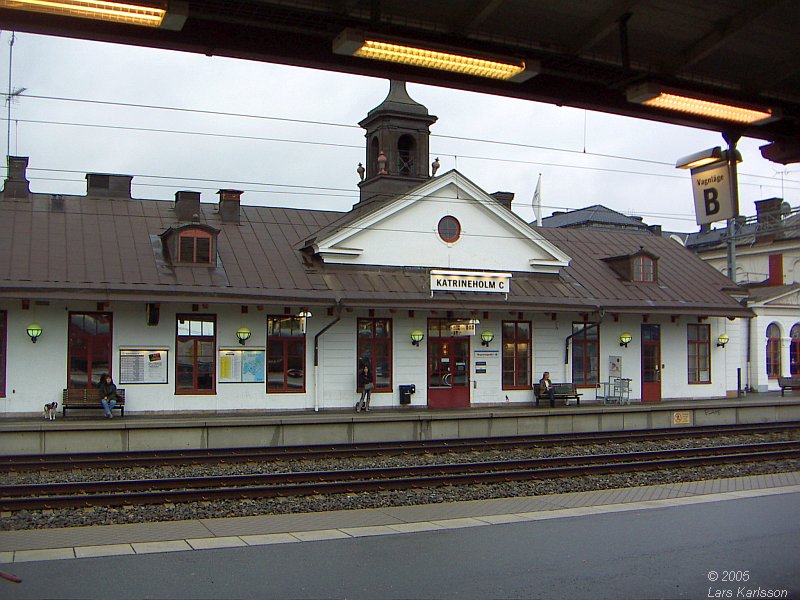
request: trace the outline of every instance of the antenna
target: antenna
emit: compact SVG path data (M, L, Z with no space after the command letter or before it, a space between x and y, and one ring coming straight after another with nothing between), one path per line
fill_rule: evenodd
M9 65L8 90L6 95L7 115L7 148L6 157L10 156L11 126L11 114L12 104L17 103L20 96L28 89L24 87L13 89L12 84L13 47L15 40L15 32L11 32L11 37L9 43Z

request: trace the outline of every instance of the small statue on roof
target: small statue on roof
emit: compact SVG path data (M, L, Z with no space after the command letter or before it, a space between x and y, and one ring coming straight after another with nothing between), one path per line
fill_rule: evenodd
M360 162L358 163L357 172L361 181L363 181L365 177L365 168L364 168L362 163Z
M432 177L436 175L436 173L440 167L440 162L438 157L437 156L431 165L432 171Z

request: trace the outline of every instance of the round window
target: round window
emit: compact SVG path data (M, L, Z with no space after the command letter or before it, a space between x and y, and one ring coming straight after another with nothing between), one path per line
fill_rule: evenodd
M453 243L459 239L461 229L459 221L455 217L449 216L445 216L438 222L438 233L442 240L448 243Z

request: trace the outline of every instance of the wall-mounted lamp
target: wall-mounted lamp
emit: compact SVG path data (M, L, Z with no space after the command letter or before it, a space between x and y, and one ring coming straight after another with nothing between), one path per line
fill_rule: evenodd
M43 331L42 327L38 324L32 323L27 327L26 331L30 338L32 343L36 343L37 340L41 335Z
M750 125L759 125L778 119L780 115L777 110L763 106L749 105L741 103L734 104L697 93L665 87L655 83L649 82L626 89L626 94L628 102L646 105L661 109L714 119Z
M333 52L337 54L353 56L469 75L515 82L521 82L531 78L538 74L541 68L538 61L524 61L508 57L484 55L479 56L470 52L462 54L454 48L442 48L436 49L427 44L422 47L420 42L410 40L392 39L346 28L333 42Z
M424 334L421 330L417 329L412 331L410 335L411 340L413 346L419 346L420 342L424 339Z
M632 335L629 333L625 332L625 333L620 334L619 338L621 347L625 347L627 348L632 339Z
M488 347L493 340L494 336L493 332L489 330L486 330L481 333L481 344Z
M169 1L169 7L167 1L125 2L98 0L0 0L0 8L5 8L58 15L124 23L130 25L157 27L177 31L182 29L188 14L188 5L184 2Z
M724 333L718 336L717 345L719 347L725 348L726 344L728 343L730 339L728 335Z
M246 340L248 340L251 336L251 330L246 327L241 327L236 331L236 335L241 345L245 345Z

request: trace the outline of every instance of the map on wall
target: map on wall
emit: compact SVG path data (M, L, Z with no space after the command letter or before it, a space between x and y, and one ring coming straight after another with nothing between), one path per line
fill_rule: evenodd
M167 371L168 357L168 349L120 349L119 364L119 384L127 384L168 383Z
M258 350L225 349L219 351L219 383L240 383L245 382L264 383L265 361L265 350Z

